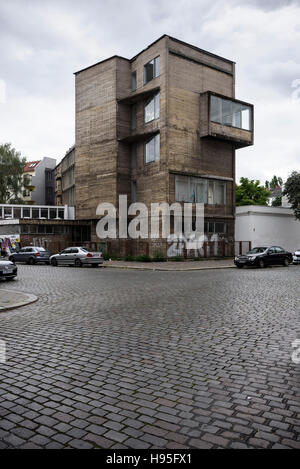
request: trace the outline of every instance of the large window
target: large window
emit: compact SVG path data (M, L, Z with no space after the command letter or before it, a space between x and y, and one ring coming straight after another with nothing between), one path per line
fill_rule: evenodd
M160 134L158 134L151 138L145 145L145 163L153 162L154 161L158 161L160 158Z
M155 96L146 101L144 108L144 122L146 123L151 121L160 117L160 93L157 93Z
M131 73L131 91L135 91L136 89L136 71L135 71Z
M150 81L154 78L158 77L160 74L160 58L159 56L149 62L144 66L144 84L148 83Z
M210 180L204 178L185 176L181 176L177 175L175 181L175 197L177 202L203 203L213 205L211 204L226 205L226 181Z
M212 94L210 104L210 120L214 122L229 126L238 128L249 131L252 130L252 107L233 101L214 96Z

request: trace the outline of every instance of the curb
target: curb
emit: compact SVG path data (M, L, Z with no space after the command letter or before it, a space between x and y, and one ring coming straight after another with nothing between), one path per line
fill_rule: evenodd
M179 272L207 270L233 269L237 267L233 266L206 267L200 267L180 269L176 269L176 268L172 269L160 267L147 267L131 266L103 265L103 267L108 268L114 268L126 270L143 270L156 271L175 272L173 271Z
M21 301L17 301L14 303L4 307L0 306L0 312L5 311L6 311L24 306L32 303L37 301L38 299L37 295L30 294L23 292L12 290L1 289L1 293L2 291L4 292L13 293L17 295L21 294L23 296L27 296L26 300Z

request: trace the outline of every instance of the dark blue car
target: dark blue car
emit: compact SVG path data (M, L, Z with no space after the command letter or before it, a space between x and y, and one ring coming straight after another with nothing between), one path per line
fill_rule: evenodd
M9 256L9 260L13 262L21 262L26 263L31 265L39 263L43 263L48 264L50 263L50 251L47 250L41 247L35 247L32 246L28 247L24 247L18 252L13 253Z

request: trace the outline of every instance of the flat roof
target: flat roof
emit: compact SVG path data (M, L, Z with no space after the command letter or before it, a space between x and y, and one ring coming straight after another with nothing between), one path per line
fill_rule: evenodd
M91 65L80 70L76 72L74 72L74 76L88 69L110 60L117 58L125 60L131 62L135 60L138 56L147 50L162 39L166 37L167 37L173 41L178 43L181 44L210 56L231 64L234 64L235 62L218 55L210 52L188 43L173 37L167 34L164 34L154 41L144 49L134 56L133 58L129 59L122 56L116 55L114 55L108 58Z

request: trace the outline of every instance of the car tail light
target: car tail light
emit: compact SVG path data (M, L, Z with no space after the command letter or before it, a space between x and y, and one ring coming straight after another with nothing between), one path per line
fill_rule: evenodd
M89 258L94 256L90 253L87 253L87 257L89 257Z
M39 257L40 256L40 252L36 252L36 256Z

